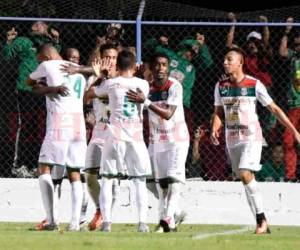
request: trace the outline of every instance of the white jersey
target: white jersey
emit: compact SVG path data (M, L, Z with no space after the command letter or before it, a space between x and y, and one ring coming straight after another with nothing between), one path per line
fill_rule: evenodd
M150 138L149 137L150 144L153 143L156 152L161 152L169 149L175 146L183 143L188 144L190 139L184 115L183 102L183 92L182 85L175 79L170 77L165 85L161 87L152 86L150 90L149 99L156 105L164 108L170 105L176 106L176 109L172 117L168 120L162 118L149 109L148 108L149 116Z
M224 110L226 125L226 141L228 147L234 147L240 143L255 142L261 142L263 137L256 110L256 104L257 100L264 106L270 105L273 101L269 95L264 85L258 80L250 76L246 75L242 81L236 86L232 85L228 79L223 80L216 84L214 93L215 99L214 106L223 106Z
M83 96L86 85L86 81L83 75L79 74L69 75L61 71L62 65L69 63L71 63L63 60L52 60L48 61L42 62L34 72L30 74L30 78L34 80L38 80L42 78L46 78L47 86L51 87L63 85L67 87L69 92L67 96L64 97L59 95L46 95L47 117L47 132L51 130L72 130L74 134L81 135L85 134L85 125L83 113Z
M95 94L99 97L109 96L109 107L111 114L109 119L110 123L108 127L110 132L117 140L130 141L139 141L143 140L143 126L142 122L143 116L142 117L143 106L142 104L130 102L126 96L126 92L130 90L135 90L139 87L146 97L149 92L149 86L148 82L142 79L135 77L128 78L120 76L113 78L105 81L95 88Z

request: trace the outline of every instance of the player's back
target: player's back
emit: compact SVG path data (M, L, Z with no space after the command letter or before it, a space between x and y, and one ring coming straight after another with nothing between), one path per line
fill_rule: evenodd
M120 138L126 140L131 140L134 134L140 134L140 131L142 131L142 121L143 105L139 103L130 102L125 94L130 90L136 91L138 87L143 92L146 97L149 92L149 86L148 82L142 79L135 77L128 78L120 76L109 80L104 84L107 84L107 90L109 98L109 107L111 112L110 121L111 125L122 129L122 135L120 135Z

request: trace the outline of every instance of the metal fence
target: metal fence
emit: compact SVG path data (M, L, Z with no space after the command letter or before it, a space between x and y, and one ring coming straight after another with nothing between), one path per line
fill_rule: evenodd
M185 91L184 96L185 113L191 137L191 144L186 165L187 178L200 177L204 180L233 180L223 141L221 146L217 147L210 144L208 132L209 122L213 109L213 92L215 84L223 73L223 58L226 51L227 35L232 25L229 21L222 22L221 18L226 19L223 12L202 12L205 20L211 20L213 15L216 20L212 22L207 21L201 22L195 17L198 22L182 20L188 15L188 9L182 9L180 13L186 13L175 21L170 15L167 22L158 20L156 15L159 5L149 4L143 2L134 1L136 19L132 18L132 10L128 20L120 19L111 20L107 19L58 19L45 17L39 18L20 18L21 14L17 13L18 18L14 17L0 17L0 23L4 31L1 35L3 47L6 39L6 32L14 26L20 36L30 37L29 32L32 21L43 20L56 27L59 31L62 50L69 47L77 48L81 55L81 64L87 64L90 55L96 44L97 38L105 35L108 23L120 23L124 32L122 39L123 46L136 46L137 60L147 62L153 51L161 49L176 56L172 57L171 74L183 84ZM31 100L30 94L24 96L29 105L17 106L16 82L19 76L20 55L9 61L1 54L0 63L2 70L1 78L0 107L1 116L0 133L1 146L0 151L0 177L11 177L18 176L13 170L24 165L33 170L37 165L39 148L43 139L45 124L45 114L44 99L35 97ZM290 85L290 61L281 57L278 52L281 39L286 26L285 22L263 24L259 22L249 22L255 19L247 12L248 19L242 23L235 23L234 44L243 47L247 46L247 35L254 30L262 34L263 27L268 25L270 32L270 48L271 52L268 57L268 67L263 69L272 77L267 84L269 92L274 99L284 110L288 112L287 95ZM286 178L284 156L283 129L264 108L259 107L258 111L263 125L263 130L268 146L263 147L262 164L266 163L271 174L258 177L263 181L281 181ZM193 147L195 146L194 133L200 126L203 133L199 142L200 159L193 157ZM191 53L188 61L182 58L182 53L188 49ZM291 34L288 45L293 49L293 38ZM24 114L22 122L19 121L20 108ZM296 30L300 23L294 23L292 31ZM197 14L189 8L192 16ZM300 175L299 170L296 176Z

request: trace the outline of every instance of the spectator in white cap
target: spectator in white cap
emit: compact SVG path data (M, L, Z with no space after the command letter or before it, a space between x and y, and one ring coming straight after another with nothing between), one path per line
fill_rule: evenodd
M258 40L262 40L262 36L261 33L254 31L252 31L252 32L248 34L247 39L248 42L251 38L254 38Z

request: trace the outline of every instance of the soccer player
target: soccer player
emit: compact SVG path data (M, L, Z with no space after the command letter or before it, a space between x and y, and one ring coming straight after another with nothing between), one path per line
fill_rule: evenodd
M256 102L258 101L264 106L288 129L292 132L297 142L300 143L300 136L298 132L281 109L275 104L267 92L266 88L259 80L244 74L243 70L244 60L244 54L242 50L238 48L232 48L226 53L223 65L228 78L217 83L215 87L215 103L214 101L215 109L212 119L211 140L216 145L220 144L218 138L223 116L225 120L225 129L227 150L231 161L231 165L234 173L239 176L244 186L249 206L256 217L257 226L255 233L262 234L270 232L264 212L262 201L261 191L255 178L254 172L259 171L261 167L260 162L262 146L262 132L256 111Z
M143 104L148 107L150 132L149 145L149 151L154 167L154 172L155 178L160 183L157 186L159 197L159 210L160 224L164 232L176 231L175 220L175 213L177 209L179 200L180 184L185 182L185 163L187 156L189 145L189 135L184 116L183 101L183 92L182 85L176 79L169 77L169 59L167 55L163 53L158 53L153 56L150 65L154 80L151 86L149 99L146 99L144 94L138 89L137 91L130 90L128 93L128 100Z
M100 191L100 186L98 180L101 159L103 147L107 137L107 131L106 127L109 121L109 115L108 98L95 98L92 100L93 108L93 112L95 116L96 123L94 127L92 137L87 148L85 168L85 173L88 185L88 189L96 208L96 212L93 219L89 224L89 230L93 231L100 227L102 218L101 214L99 201ZM105 44L100 47L100 52L101 58L100 62L95 62L92 64L95 72L97 74L89 77L88 84L91 88L95 87L95 81L99 82L104 81L106 77L111 78L116 77L117 73L116 68L117 55L118 55L117 47L111 44ZM113 184L113 203L114 205L119 183L116 180ZM85 101L90 100L89 93L94 93L87 91L84 97Z
M86 147L86 135L84 118L83 113L83 96L86 83L85 78L80 74L71 75L69 76L60 70L62 64L66 63L52 45L47 44L42 46L38 54L40 60L43 61L38 67L30 76L27 82L37 94L46 94L47 117L46 134L40 151L38 168L39 178L39 183L41 191L43 203L47 214L47 224L43 224L43 230L54 230L58 229L58 223L56 215L54 211L54 188L51 176L51 172L52 166L61 166L61 168L67 167L68 176L71 183L72 209L71 221L68 227L69 231L79 231L80 216L82 201L82 184L80 180L80 169L84 166ZM46 78L46 86L37 83L38 79ZM64 171L59 171L63 174Z
M103 220L101 231L111 232L112 185L114 178L122 176L128 176L133 179L134 184L136 188L136 198L139 216L138 232L148 232L149 229L146 223L148 199L146 185L146 177L151 175L151 168L150 161L146 146L143 137L143 132L142 115L143 105L130 102L125 93L131 89L133 90L140 88L146 96L149 91L149 82L133 76L135 69L135 58L134 54L125 50L119 53L117 59L117 68L119 76L105 81L92 89L94 97L98 96L100 98L107 96L109 97L109 106L111 113L109 120L110 122L107 126L108 136L102 152L100 173L102 176L102 182L100 194L100 204Z

